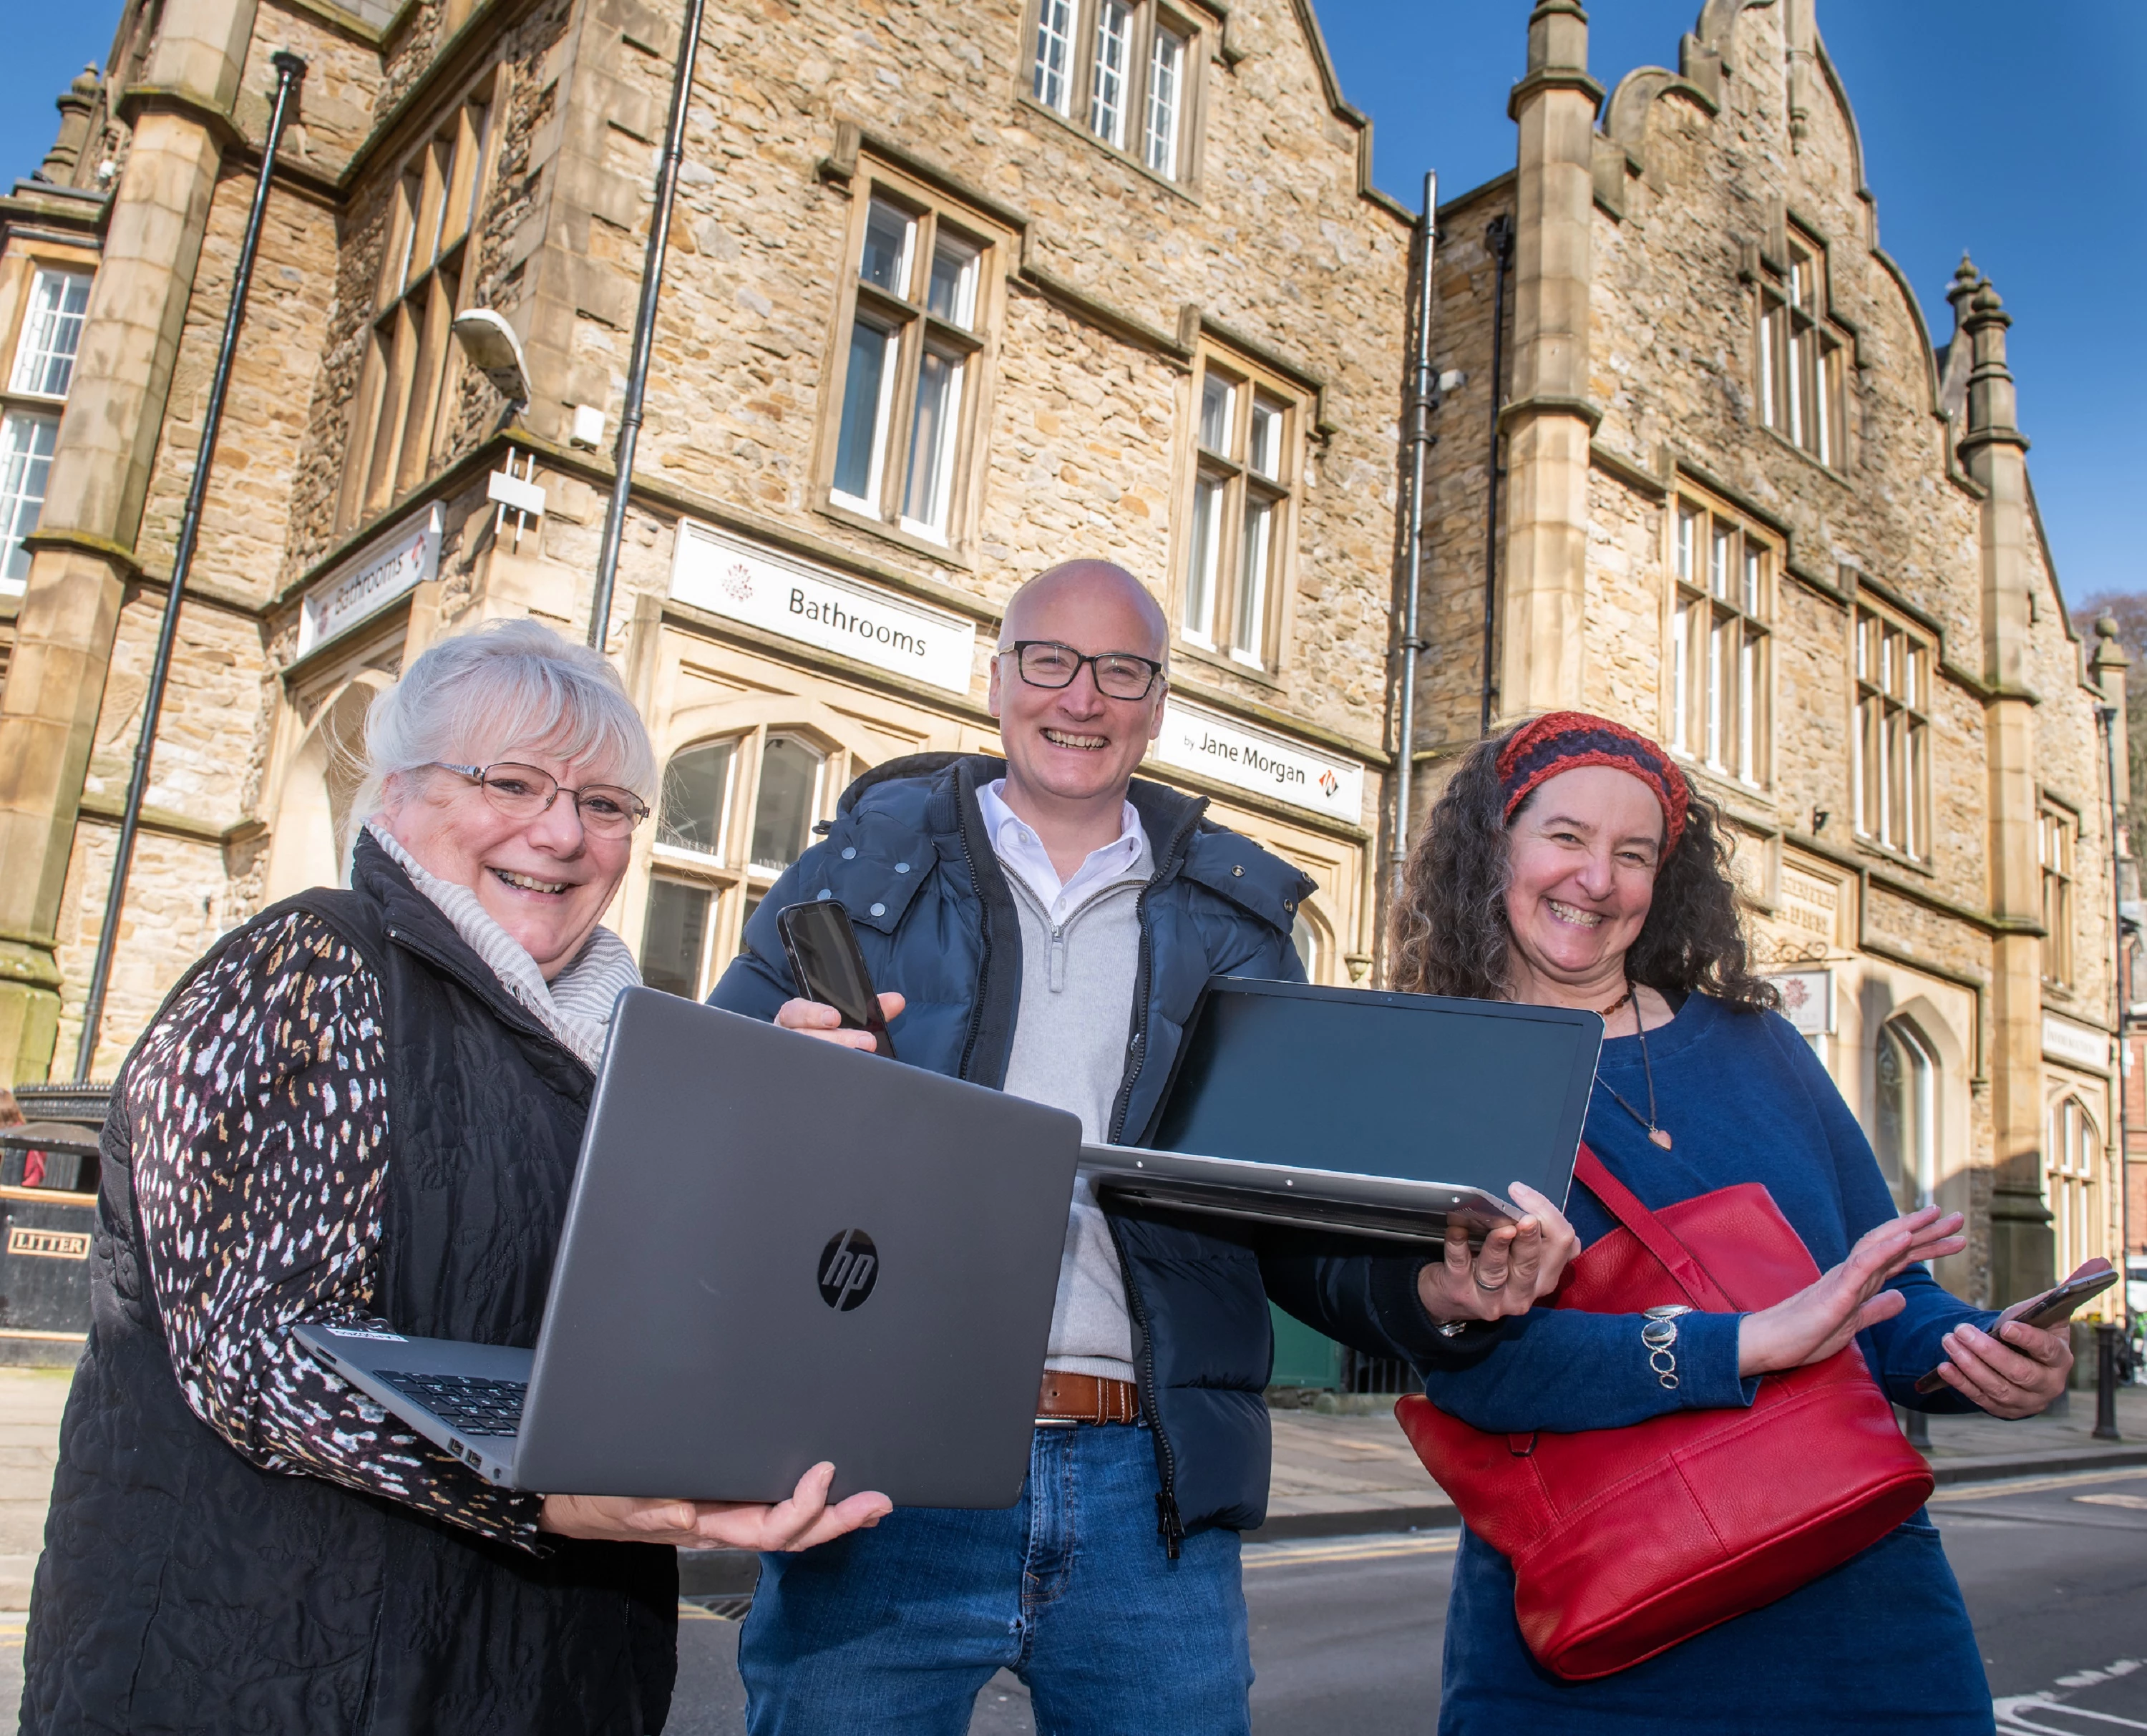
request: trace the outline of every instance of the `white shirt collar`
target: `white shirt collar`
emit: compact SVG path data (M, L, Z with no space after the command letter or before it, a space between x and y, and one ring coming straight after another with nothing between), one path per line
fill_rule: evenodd
M1114 841L1092 852L1071 878L1063 881L1035 830L1012 812L1003 799L1003 779L978 787L978 803L988 834L1003 868L1022 879L1054 918L1070 907L1079 895L1132 871L1148 849L1148 839L1137 809L1129 800L1123 804L1121 835Z

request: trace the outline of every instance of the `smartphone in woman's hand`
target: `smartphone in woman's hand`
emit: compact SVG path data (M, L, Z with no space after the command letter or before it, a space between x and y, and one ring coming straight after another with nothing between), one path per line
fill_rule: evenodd
M2118 1274L2108 1259L2098 1256L2084 1263L2064 1281L2047 1291L2011 1305L1999 1315L1997 1328L2016 1320L2041 1329L2049 1329L2069 1318L2084 1303L2114 1285ZM1942 1389L1946 1384L1935 1368L1918 1381L1914 1391L1926 1394Z

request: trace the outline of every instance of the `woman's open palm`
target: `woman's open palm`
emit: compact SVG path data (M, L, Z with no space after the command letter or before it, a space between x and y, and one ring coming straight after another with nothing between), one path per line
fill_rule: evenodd
M1779 1372L1823 1361L1843 1349L1857 1333L1900 1312L1906 1303L1903 1296L1884 1287L1909 1265L1962 1251L1965 1244L1960 1213L1942 1214L1934 1205L1896 1218L1866 1232L1847 1257L1811 1284L1771 1308L1745 1315L1739 1331L1739 1376Z

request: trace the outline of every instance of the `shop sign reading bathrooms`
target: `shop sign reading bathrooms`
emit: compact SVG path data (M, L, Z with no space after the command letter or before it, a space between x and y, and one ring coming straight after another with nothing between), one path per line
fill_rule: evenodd
M1354 825L1362 821L1364 768L1360 763L1314 753L1296 743L1172 697L1166 701L1163 731L1151 752L1163 763L1202 773L1229 786L1274 798Z
M670 595L683 603L962 695L970 691L976 629L973 623L692 521L680 521L675 547Z
M390 603L437 574L443 529L443 509L437 502L383 535L308 589L301 605L297 654L302 656L384 608Z

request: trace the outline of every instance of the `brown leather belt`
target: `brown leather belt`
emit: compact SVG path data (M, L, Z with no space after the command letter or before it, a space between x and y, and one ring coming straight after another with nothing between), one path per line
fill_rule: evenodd
M1130 1423L1139 1419L1139 1406L1138 1388L1133 1383L1080 1373L1047 1370L1042 1378L1035 1418L1039 1424Z

